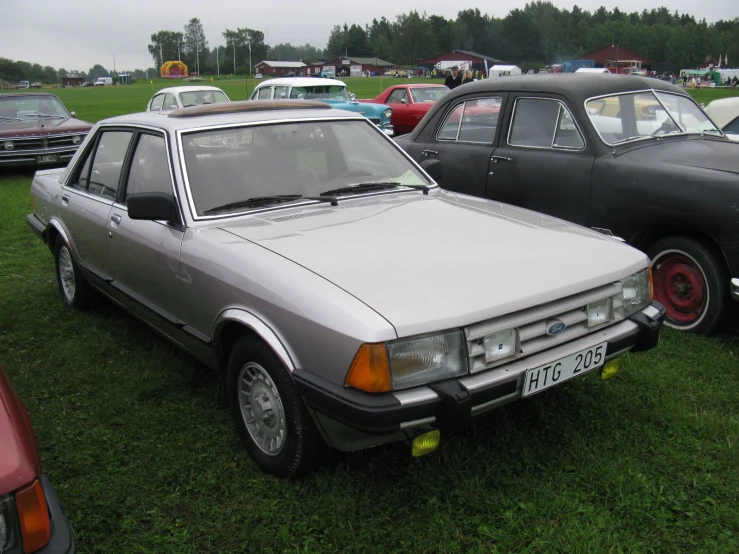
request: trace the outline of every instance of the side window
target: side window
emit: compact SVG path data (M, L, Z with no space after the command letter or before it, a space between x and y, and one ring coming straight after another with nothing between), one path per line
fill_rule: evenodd
M396 103L401 103L401 100L407 100L407 93L406 89L395 89L389 96L387 100L387 104Z
M126 199L132 194L148 192L160 192L172 194L172 187L164 138L156 135L142 134L139 138L132 160L126 188Z
M173 110L178 108L178 106L174 95L170 94L166 94L164 98L163 107L164 110Z
M582 149L584 146L584 141L570 113L561 102L552 99L536 98L519 98L516 102L513 118L508 139L508 144L514 146L545 148Z
M87 155L81 170L78 177L75 182L70 184L74 187L86 191L88 188L88 183L90 168L93 158L94 152L92 149Z
M258 97L258 99L270 99L272 96L272 88L270 87L264 87L259 90Z
M102 134L94 155L88 186L89 192L111 199L116 199L121 172L132 133L125 131L109 131Z
M274 89L274 98L276 99L287 98L288 96L288 87L286 86L276 86Z
M162 110L163 100L164 100L164 96L165 95L161 94L155 96L152 101L151 104L150 110L153 111L158 111Z
M468 100L458 105L450 112L437 135L438 140L456 140L462 142L470 142L491 144L494 140L502 102L501 96Z

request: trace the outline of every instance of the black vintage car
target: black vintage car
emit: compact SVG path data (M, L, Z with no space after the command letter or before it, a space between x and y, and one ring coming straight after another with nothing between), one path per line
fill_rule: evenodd
M682 330L707 333L718 331L739 298L739 143L729 141L683 89L655 79L622 75L564 74L497 78L470 83L454 89L437 102L410 135L396 139L399 145L436 175L440 185L448 190L490 198L555 216L620 237L649 254L653 261L655 296L667 309L667 324Z

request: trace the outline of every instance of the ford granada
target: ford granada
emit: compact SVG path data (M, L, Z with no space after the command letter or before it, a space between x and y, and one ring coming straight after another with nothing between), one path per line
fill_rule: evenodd
M221 404L228 405L246 450L263 470L281 476L299 475L315 465L324 446L353 451L393 441L407 441L417 456L438 446L440 433L497 406L541 392L591 371L615 372L621 353L651 349L657 343L664 307L653 301L649 261L643 253L597 232L527 210L440 189L434 182L435 163L419 166L366 118L310 100L239 102L123 116L99 122L66 170L37 171L32 184L33 212L26 217L31 229L54 252L60 297L69 308L82 308L104 295L207 364L220 377Z
M617 236L648 254L653 262L655 298L667 308L666 324L684 331L712 334L728 323L739 299L739 195L739 144L730 141L683 89L657 79L620 75L572 74L527 76L490 79L458 87L435 104L411 134L397 141L416 161L433 160L444 165L439 185L451 191L479 196L538 211Z

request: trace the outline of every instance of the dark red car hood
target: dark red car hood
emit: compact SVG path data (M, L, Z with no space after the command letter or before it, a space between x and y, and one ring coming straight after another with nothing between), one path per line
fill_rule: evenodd
M10 121L0 121L0 139L14 137L37 136L44 136L62 133L89 132L93 126L86 122L72 118L61 119L43 118L38 120Z
M6 376L0 367L0 453L0 496L11 492L33 481L36 476L40 471L40 460L36 440L25 408L19 397L14 392Z

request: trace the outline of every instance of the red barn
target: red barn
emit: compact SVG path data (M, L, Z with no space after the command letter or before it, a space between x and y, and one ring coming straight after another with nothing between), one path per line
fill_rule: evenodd
M304 75L306 71L306 65L301 61L263 61L255 65L255 71L264 75L277 76L283 76L289 73L293 73L297 75Z
M394 64L376 57L364 57L345 56L334 58L322 64L322 71L329 71L334 73L335 77L347 76L358 77L363 75L368 71L372 74L381 75L386 71L392 68Z
M496 64L505 64L505 61L471 51L463 50L454 50L430 58L418 61L415 65L431 68L437 67L442 70L449 69L456 64L461 70L474 69L485 70L485 61L491 67Z
M596 67L604 67L615 73L627 73L642 70L649 71L652 65L656 63L655 61L640 55L622 46L617 44L607 46L592 52L583 55L574 59L581 60L593 60Z

